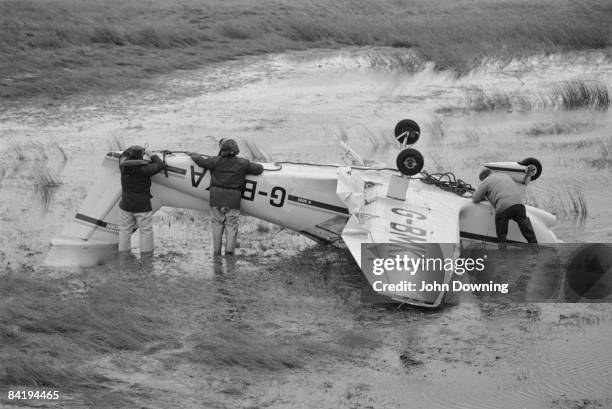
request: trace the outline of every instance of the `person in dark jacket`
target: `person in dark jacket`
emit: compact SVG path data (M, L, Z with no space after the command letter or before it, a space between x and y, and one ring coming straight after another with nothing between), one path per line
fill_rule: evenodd
M537 243L536 237L530 221L526 214L526 210L521 201L521 194L519 189L516 184L509 175L502 173L493 173L490 169L486 168L480 172L479 178L482 182L472 196L472 201L477 204L486 198L491 203L495 210L495 222L497 238L500 248L505 249L507 238L509 220L514 220L528 243Z
M213 251L216 256L221 254L223 232L226 238L225 255L230 255L234 253L238 230L238 225L242 192L246 175L260 175L263 171L263 165L237 156L239 152L239 147L233 139L222 139L220 145L220 151L218 156L205 158L193 153L188 153L193 161L199 166L211 172L211 180L209 188L213 230Z
M140 236L140 254L153 252L153 234L151 197L150 190L152 176L164 169L165 165L158 155L151 155L151 163L143 159L145 148L136 145L130 147L123 152L119 160L119 165L121 173L122 197L119 206L120 215L119 236L119 242L118 246L120 252L129 252L131 248L131 235L138 228Z

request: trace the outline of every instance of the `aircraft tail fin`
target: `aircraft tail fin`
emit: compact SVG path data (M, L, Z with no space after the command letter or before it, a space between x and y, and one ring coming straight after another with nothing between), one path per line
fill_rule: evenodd
M52 240L52 245L95 245L116 244L118 240L119 211L118 206L121 196L120 172L116 160L111 157L107 156L96 174L96 179L93 185L88 191L88 195L81 205L72 222L66 226L60 235Z

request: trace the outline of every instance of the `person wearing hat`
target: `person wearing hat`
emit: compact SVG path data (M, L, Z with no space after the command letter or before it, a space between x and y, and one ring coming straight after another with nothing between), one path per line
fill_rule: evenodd
M232 139L221 139L219 156L204 158L194 153L187 153L197 165L211 172L211 181L209 186L213 233L213 249L214 255L221 255L223 233L226 237L225 255L234 255L238 226L242 193L246 175L260 175L264 170L262 165L237 156L240 151L237 142Z
M121 175L122 196L119 205L120 218L119 231L119 242L118 247L120 252L129 252L131 248L131 235L138 228L140 236L140 255L152 253L154 244L153 233L153 216L150 189L152 176L164 169L165 163L156 155L151 155L151 162L144 160L145 148L135 145L125 150L120 157L119 164Z
M482 182L472 196L472 202L478 203L486 199L491 203L495 210L495 222L497 239L501 249L505 249L506 246L509 220L514 220L528 243L537 243L536 237L530 221L526 214L526 210L521 200L521 193L516 183L510 176L504 173L493 173L489 168L485 168L479 173L479 178Z

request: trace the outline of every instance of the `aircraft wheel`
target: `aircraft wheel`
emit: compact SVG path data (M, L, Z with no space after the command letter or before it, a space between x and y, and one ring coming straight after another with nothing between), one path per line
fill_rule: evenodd
M529 157L529 158L524 159L518 163L521 165L535 168L535 173L532 175L531 180L533 181L537 179L541 174L543 169L541 164L539 160L538 159Z
M404 150L399 153L397 157L396 162L397 167L402 174L410 176L413 176L419 173L422 169L424 165L424 159L421 153L415 149L408 148Z
M395 138L401 144L411 145L417 142L420 136L420 128L418 124L414 121L409 119L405 119L398 122L395 127L394 132Z

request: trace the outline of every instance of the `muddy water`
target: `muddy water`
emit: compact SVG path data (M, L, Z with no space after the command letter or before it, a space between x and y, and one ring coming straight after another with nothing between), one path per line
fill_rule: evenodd
M339 162L338 140L344 140L369 157L394 162L393 153L385 148L397 120L410 117L422 125L422 138L416 147L424 154L428 171L451 171L473 185L481 163L537 157L544 164L543 176L527 188L527 200L558 215L557 235L565 241L609 242L612 235L611 183L612 115L608 110L582 106L570 110L561 92L569 81L580 81L594 88L612 90L612 63L595 54L549 56L504 64L491 62L461 79L448 72L436 72L407 52L389 49L351 49L340 51L314 51L243 59L161 78L153 91L134 91L112 96L81 96L65 103L6 109L1 112L0 135L1 266L13 270L62 276L68 272L41 266L50 240L74 214L106 151L131 144L149 144L151 148L213 152L219 136L253 141L276 160ZM436 313L383 311L384 320L367 322L364 326L386 336L365 363L347 363L290 374L270 390L260 386L255 403L267 403L273 407L346 407L368 402L375 407L605 407L611 401L612 325L608 306L545 305L510 309L480 304L478 300L450 306ZM156 217L160 257L154 261L156 274L180 277L182 273L208 280L216 271L205 249L210 248L203 214L164 209ZM312 246L306 239L286 233L242 250L245 255L279 259L279 265ZM324 266L312 262L309 274L316 278L341 268L337 259ZM259 240L266 234L251 220L242 235L248 240ZM333 282L349 293L359 286L349 277ZM248 261L241 260L237 268L248 272Z

